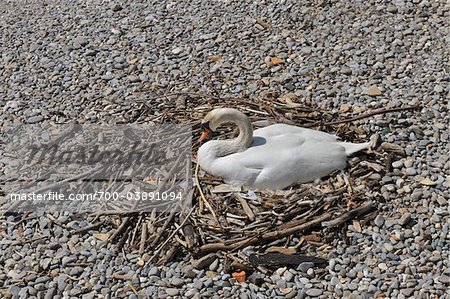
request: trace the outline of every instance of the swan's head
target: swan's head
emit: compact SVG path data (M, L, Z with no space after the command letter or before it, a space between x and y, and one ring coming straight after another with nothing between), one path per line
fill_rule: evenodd
M207 136L213 132L222 124L228 122L235 122L240 119L248 119L243 113L236 109L230 108L218 108L209 112L203 119L201 123L201 128L203 129L203 133L198 141L202 142Z

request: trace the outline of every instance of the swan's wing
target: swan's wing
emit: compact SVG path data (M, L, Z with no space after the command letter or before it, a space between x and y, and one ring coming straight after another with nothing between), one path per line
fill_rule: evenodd
M332 170L345 168L346 162L346 158L345 149L333 139L333 142L313 139L306 139L302 133L291 134L277 135L265 138L260 136L254 136L254 142L258 143L243 152L234 154L227 156L234 165L246 174L253 173L252 181L254 185L270 189L281 189L297 182L308 182L320 177L328 175Z
M337 141L338 137L334 135L319 131L306 128L299 127L285 124L277 124L268 126L254 131L254 136L258 136L268 138L275 136L289 135L293 134L293 135L302 137L306 140L327 141Z
M233 154L226 156L232 160L246 168L253 169L265 169L269 164L276 163L275 159L278 157L282 159L293 159L292 154L300 152L302 146L306 140L301 134L289 134L282 134L263 137L264 136L254 136L252 146L243 152Z

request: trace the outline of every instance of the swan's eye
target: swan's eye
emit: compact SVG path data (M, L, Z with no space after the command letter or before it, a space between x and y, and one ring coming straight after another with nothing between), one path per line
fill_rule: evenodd
M201 123L201 128L204 130L214 131L210 128L210 123L208 120L207 122Z

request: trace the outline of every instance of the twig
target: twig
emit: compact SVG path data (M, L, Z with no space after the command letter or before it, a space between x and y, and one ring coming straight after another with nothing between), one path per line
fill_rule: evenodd
M192 208L186 217L180 224L180 226L173 231L169 236L162 244L156 251L155 249L153 256L146 262L149 263L155 258L168 242L170 242L176 233L183 227L185 223L188 219L192 213L194 211L195 207L192 207Z
M195 245L196 247L197 241L195 231L193 226L189 223L187 223L182 230L182 232L185 238L186 247L190 249L192 249ZM180 219L182 222L186 218L188 213L187 211L187 207L192 207L193 189L191 189L188 194L185 201L182 212L180 214Z
M109 241L112 241L117 238L120 234L124 232L131 218L132 217L126 217L121 224L118 229L114 232L109 239ZM177 167L180 161L184 155L180 155L175 162L166 176L167 179L173 176L177 169ZM158 187L156 191L157 193L161 191L165 186L167 184L167 180L164 180ZM140 202L136 201L133 206L133 209L137 209L136 208L139 203Z
M357 217L368 212L374 208L375 208L375 205L373 201L368 201L363 204L359 207L345 213L335 219L328 221L321 222L323 227L328 227L337 226L349 220Z
M102 221L82 228L80 228L74 231L73 234L81 234L98 228L105 224L105 223L106 222Z
M240 248L244 245L249 246L276 239L280 239L295 233L306 230L318 225L331 217L331 213L326 213L306 223L292 227L284 229L278 229L274 231L265 233L259 238L257 238L250 240L245 240L241 241L231 244L226 244L222 242L218 243L205 244L199 248L195 253L201 255L221 250L226 251L230 251L235 249Z
M201 188L198 175L199 168L199 164L197 162L195 170L195 183L198 190L200 194L200 196L204 203L210 211L213 216L213 217L216 222L216 223L220 225L215 212L214 211L212 207L204 195L204 194Z
M416 105L414 106L400 107L398 108L384 109L375 110L375 111L364 114L350 118L341 120L323 123L322 122L318 122L306 124L303 124L304 127L313 127L321 125L334 125L339 124L346 123L359 120L370 117L375 115L384 114L388 113L405 111L410 110L414 110L420 108L420 105Z
M150 248L154 248L159 241L161 237L166 230L173 218L175 214L175 209L172 208L168 217L163 225L158 232L157 236L156 237L152 242L150 245Z
M140 244L139 251L139 255L142 256L144 252L145 248L145 244L147 237L147 224L145 220L144 220L141 226L142 231L141 232Z

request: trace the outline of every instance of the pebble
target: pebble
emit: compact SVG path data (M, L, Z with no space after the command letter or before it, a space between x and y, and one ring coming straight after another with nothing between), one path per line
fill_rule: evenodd
M210 264L209 269L209 270L214 271L216 271L218 269L219 265L219 261L220 260L216 259Z
M179 289L173 288L166 288L165 291L169 296L175 296L179 295Z
M390 13L397 13L398 11L398 10L397 6L393 5L388 5L386 10Z
M444 88L440 85L435 85L433 91L434 89L434 92L438 93L442 93L444 90Z
M175 55L176 55L180 54L184 52L184 48L182 47L178 47L173 49L172 49L171 53Z
M314 263L310 262L302 262L297 268L298 271L306 273L308 270L314 267Z
M139 76L135 75L129 75L128 78L130 82L135 83L140 82L141 80Z
M450 285L450 276L444 275L442 275L438 277L438 281L444 284L449 285Z
M399 168L403 167L403 162L399 160L400 161L396 161L392 163L393 168Z
M409 297L413 295L415 290L414 288L404 288L406 289L402 289L401 292L404 296Z
M317 297L323 294L323 290L321 289L317 289L314 288L306 290L306 295L313 297Z
M375 225L379 227L382 227L384 225L385 221L384 217L381 215L377 215L375 219L374 220Z
M111 7L111 9L113 12L117 12L123 9L121 5L117 4L113 4Z
M288 282L291 282L294 276L294 274L289 271L285 271L283 274L283 278Z
M407 168L406 167L405 173L409 176L413 176L417 174L417 170L415 168L411 167Z
M377 86L372 86L367 89L367 94L371 96L381 96L382 94L380 90Z
M30 118L26 119L26 122L30 124L41 122L44 118L42 115L35 115L37 116L28 117Z

